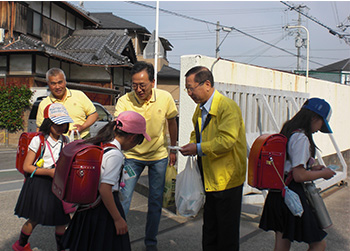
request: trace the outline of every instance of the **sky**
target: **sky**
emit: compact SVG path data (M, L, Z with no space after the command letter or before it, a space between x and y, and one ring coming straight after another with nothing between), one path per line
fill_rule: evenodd
M168 52L169 66L180 70L180 56L198 54L215 57L216 45L216 23L220 21L221 29L219 33L220 48L219 57L241 63L288 71L297 70L297 49L295 45L295 40L297 29L283 29L287 25L298 25L298 12L291 10L284 4L278 1L159 1L159 8L167 11L160 10L159 17L159 36L167 39L173 46L172 51ZM309 31L309 70L314 70L321 67L350 57L350 1L315 1L297 2L285 1L290 5L303 6L302 10L315 22L301 14L301 24ZM135 3L123 1L83 1L84 10L91 12L111 12L115 15L142 26L152 33L156 28L156 10L143 5L156 7L156 1L144 1ZM300 70L306 70L306 47L301 47L300 52L302 58L299 65ZM328 27L349 39L348 44L342 39L329 33ZM301 29L301 35L307 42L305 30ZM229 32L221 27L234 28ZM344 31L337 27L342 24L345 29ZM77 5L80 2L71 2Z

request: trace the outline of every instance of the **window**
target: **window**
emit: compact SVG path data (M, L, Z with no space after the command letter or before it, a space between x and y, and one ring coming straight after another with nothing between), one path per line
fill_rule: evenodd
M67 27L74 30L75 28L75 16L72 14L68 12L67 13Z
M11 75L23 75L32 74L32 56L30 55L18 54L20 55L10 55L10 59L9 72Z
M56 5L57 4L52 4L51 14L51 18L55 21L65 26L66 24L66 11L62 8Z
M27 16L27 32L31 34L33 34L39 36L41 35L41 29L42 19L40 14L30 9L28 9Z
M48 1L44 1L43 4L43 10L42 14L47 17L50 17L50 2Z

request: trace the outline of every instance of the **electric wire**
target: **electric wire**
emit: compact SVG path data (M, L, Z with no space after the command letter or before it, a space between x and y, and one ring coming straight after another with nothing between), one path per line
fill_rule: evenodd
M278 47L263 40L247 33L232 26L226 26L219 24L218 26L222 28L224 27L229 28L244 35L263 43L268 45L274 48L285 52L294 56L298 56L296 54L288 51L282 48ZM218 25L216 23L197 18L188 16L186 15L167 10L163 9L164 8L159 8L159 11L165 12L166 13L184 18L191 20L200 22L213 25ZM127 3L130 3L142 6L153 9L157 8L156 7L142 3L138 2L131 1Z
M291 52L279 47L265 41L259 38L254 36L234 27L235 26L228 26L219 24L218 26L222 28L229 28L237 32L256 40L260 42L270 46L278 50L282 51L295 57L298 57L298 55L292 52ZM182 14L171 11L161 8L159 8L159 11L173 15L187 19L212 25L217 26L217 24L213 22L198 18L192 17ZM127 3L135 4L141 6L148 8L155 9L156 9L156 7L146 4L138 2L132 1L128 1ZM309 59L310 60L308 61L321 66L325 66L322 64L314 61ZM305 55L300 57L305 60L306 59Z
M349 46L350 44L350 39L348 39L346 34L341 34L338 32L323 24L315 18L311 16L307 15L301 11L297 8L291 5L286 2L281 1L281 3L289 7L290 9L295 11L299 13L309 19L323 27L327 29L332 35L336 35L337 36L341 39L343 39Z

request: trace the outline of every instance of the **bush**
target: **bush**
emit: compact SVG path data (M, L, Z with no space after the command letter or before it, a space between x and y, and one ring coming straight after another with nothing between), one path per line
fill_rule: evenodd
M7 84L1 83L0 86L0 128L5 129L12 133L24 128L23 114L25 109L31 106L29 101L33 94L33 92L24 84L19 84L13 83Z

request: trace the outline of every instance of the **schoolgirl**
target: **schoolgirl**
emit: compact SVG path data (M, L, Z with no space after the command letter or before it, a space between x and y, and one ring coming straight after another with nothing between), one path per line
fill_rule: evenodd
M110 145L105 148L102 160L99 191L102 201L96 207L85 210L78 209L68 227L63 237L63 245L71 251L90 251L103 250L107 251L111 250L126 251L131 250L127 224L126 224L124 211L119 200L118 193L120 186L121 172L123 167L124 157L121 151L129 150L138 144L141 144L145 138L150 142L150 138L146 133L146 120L139 114L132 111L126 111L119 114L115 121L110 122L100 130L96 136L85 141L87 143L91 143L97 145ZM111 144L116 148L109 149Z
M39 224L49 226L55 226L55 233L57 246L57 250L63 250L60 243L60 240L71 217L64 212L62 201L57 198L51 191L52 182L55 170L55 164L59 156L61 150L68 138L62 134L67 133L69 127L69 123L73 122L64 106L58 103L54 103L47 106L44 111L44 120L39 130L45 138L44 145L40 148L40 136L36 136L30 141L28 152L23 165L23 170L28 174L19 196L15 209L15 215L28 219L22 227L19 239L12 245L14 251L31 250L28 240L35 227ZM35 159L37 151L42 151L41 160L39 161Z
M293 179L288 187L299 195L304 211L301 217L293 215L289 210L284 202L281 192L273 191L269 191L265 203L259 227L265 231L272 230L275 232L275 246L274 250L289 250L292 241L305 242L309 245L309 250L325 250L326 246L325 236L328 234L319 227L315 214L312 211L306 199L302 184L303 182L315 180L320 178L329 179L333 177L335 173L330 169L320 165L316 165L310 166L309 164L315 155L316 146L313 140L312 134L318 131L326 133L333 133L328 123L331 113L331 109L329 104L325 100L317 98L311 98L304 103L300 111L290 120L284 124L281 133L288 138L287 151L287 158L284 169L286 177L291 172ZM311 166L311 170L306 169Z

